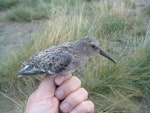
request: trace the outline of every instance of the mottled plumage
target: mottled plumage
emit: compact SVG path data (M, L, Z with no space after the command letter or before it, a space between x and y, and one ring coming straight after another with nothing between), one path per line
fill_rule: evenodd
M95 53L99 53L104 56L108 58L115 63L109 56L100 49L98 40L95 38L90 37L86 36L74 42L70 42L66 43L56 46L52 46L52 47L42 51L34 56L33 56L30 58L25 62L24 63L24 67L17 73L20 75L34 75L41 74L45 73L53 75L60 74L65 74L70 73L78 69L84 65L91 56Z

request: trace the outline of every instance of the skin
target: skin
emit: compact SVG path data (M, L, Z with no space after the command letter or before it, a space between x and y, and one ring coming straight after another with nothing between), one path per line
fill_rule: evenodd
M26 109L25 113L66 113L94 113L94 104L90 100L86 100L88 99L88 93L85 89L81 87L81 82L79 78L70 74L69 74L64 76L60 75L58 76L54 79L54 81L52 76L46 76L41 83L36 91L32 93L27 102Z

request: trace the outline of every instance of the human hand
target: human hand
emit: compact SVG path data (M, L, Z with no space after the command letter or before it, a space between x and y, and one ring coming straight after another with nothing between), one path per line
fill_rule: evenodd
M37 90L29 97L26 107L26 112L24 113L57 113L61 112L66 113L93 113L94 111L94 105L91 101L87 100L88 95L87 91L83 88L81 88L81 82L76 76L72 76L71 74L69 75L60 75L55 78L55 80L54 81L52 76L46 76L39 86ZM58 86L56 89L56 85Z

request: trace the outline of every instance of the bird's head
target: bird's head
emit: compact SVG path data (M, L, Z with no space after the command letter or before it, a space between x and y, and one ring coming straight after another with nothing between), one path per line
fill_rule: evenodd
M102 50L101 50L99 42L97 39L89 36L85 36L87 37L84 37L77 41L78 45L79 48L82 53L88 55L86 56L90 56L96 53L98 53L103 56L107 58L113 62L114 63L116 63L111 57Z

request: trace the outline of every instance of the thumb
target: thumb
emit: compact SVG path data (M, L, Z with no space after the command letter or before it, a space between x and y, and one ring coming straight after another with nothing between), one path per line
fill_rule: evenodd
M50 75L47 75L42 81L39 86L37 90L39 94L40 93L43 94L44 93L48 93L50 97L51 96L54 96L54 93L56 89L56 86L54 82L54 76Z

